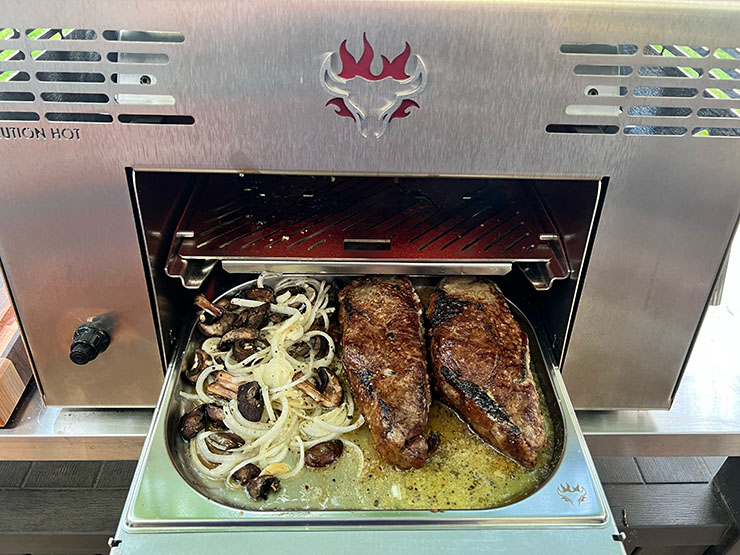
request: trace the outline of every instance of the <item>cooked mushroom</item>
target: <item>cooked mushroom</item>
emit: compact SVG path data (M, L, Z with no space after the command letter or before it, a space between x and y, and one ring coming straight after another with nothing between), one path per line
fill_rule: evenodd
M202 372L206 369L210 356L208 353L201 349L197 349L195 352L195 356L193 364L190 368L186 369L184 373L185 377L192 383L196 383L198 378Z
M259 331L253 328L242 327L240 328L236 328L226 332L222 337L218 345L218 351L226 351L231 348L235 341L252 341L258 337Z
M215 303L214 302L215 306L226 311L232 311L240 307L238 305L234 304L230 298L223 298Z
M205 426L206 420L206 408L204 404L201 404L182 416L180 420L179 427L181 433L184 439L189 440L196 436L198 432L202 430Z
M213 424L223 424L226 414L224 408L214 403L210 403L206 405L206 413L209 421Z
M327 356L329 352L329 342L322 336L317 336L311 337L311 345L315 353L315 358L323 358Z
M341 404L343 396L343 390L340 382L336 375L327 368L321 367L318 371L316 376L317 386L314 386L309 380L296 384L297 388L323 406L329 408L337 407ZM300 372L293 375L293 382L301 377Z
M304 357L308 355L310 351L309 345L306 342L300 341L291 345L287 350L288 354L293 357Z
M289 316L286 314L279 313L275 312L271 312L268 317L268 320L273 323L280 323L287 319Z
M212 394L221 397L231 400L236 398L239 385L238 383L234 383L234 377L223 371L218 371L214 376L214 381L207 386L207 391Z
M224 310L210 302L204 295L200 294L194 298L195 304L205 312L209 314L214 318L219 318L223 314Z
M280 487L280 483L279 479L271 475L262 475L247 482L247 486L246 487L247 491L252 498L256 500L266 500L269 493L277 491Z
M305 452L305 464L310 467L317 468L321 468L332 464L341 457L343 450L343 441L335 439L317 444L312 447Z
M267 317L269 312L269 303L265 303L256 307L248 307L238 314L236 325L240 327L247 327L259 329L263 327L267 321Z
M268 303L275 303L275 299L276 300L274 291L269 287L264 287L260 288L254 288L245 292L244 295L245 298L251 300L260 301Z
M236 482L242 485L247 485L248 482L259 476L261 472L260 468L256 465L252 463L248 463L248 464L236 471L234 473L232 476Z
M253 422L257 422L261 419L264 407L264 401L261 388L257 381L251 381L239 386L237 396L238 409L241 415L247 420Z
M205 312L200 313L198 327L202 334L208 337L217 337L222 336L232 328L236 320L237 316L234 312L224 312L210 323L209 324L205 316Z
M242 361L256 352L258 352L253 342L245 341L236 341L233 346L233 358L238 362Z
M288 291L292 295L305 294L305 289L301 286L290 286L286 287L280 289L280 290L276 291L275 296L279 297Z
M234 433L230 432L217 432L209 435L206 439L206 444L212 449L216 451L224 452L232 450L242 446L245 442L241 437Z

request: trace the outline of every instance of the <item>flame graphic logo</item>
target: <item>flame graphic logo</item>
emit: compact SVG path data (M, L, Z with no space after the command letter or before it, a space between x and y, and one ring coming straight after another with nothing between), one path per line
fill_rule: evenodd
M385 56L380 56L382 64L379 72L374 74L371 67L375 59L375 51L364 33L363 36L363 53L357 60L349 51L346 39L341 44L338 53L327 53L321 67L320 80L323 88L332 98L326 102L326 106L332 106L338 116L353 119L362 137L374 136L378 138L385 133L389 122L393 120L408 117L412 108L419 108L419 104L414 99L426 87L426 68L422 59L417 55L412 55L410 45L406 43L404 49L391 60ZM341 69L336 68L341 63Z
M564 484L561 483L557 488L557 492L563 500L574 506L580 506L587 498L586 490L580 485L572 486L568 483Z

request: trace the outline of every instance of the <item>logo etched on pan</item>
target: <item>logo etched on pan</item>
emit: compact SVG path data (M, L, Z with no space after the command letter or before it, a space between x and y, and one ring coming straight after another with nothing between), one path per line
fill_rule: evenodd
M374 51L367 37L363 34L364 49L360 58L356 59L348 50L346 40L342 42L338 55L334 52L327 54L321 66L320 81L323 88L332 98L325 104L336 108L335 112L338 116L352 118L362 136L380 138L386 131L391 120L409 117L411 108L420 108L415 99L426 87L426 66L418 54L411 55L411 46L406 42L404 50L391 61L385 56L381 56L382 67L378 73L373 73L371 66L375 57ZM341 69L335 66L341 62Z
M567 483L565 484L560 484L557 489L557 492L564 501L574 506L580 506L587 498L587 494L585 488L578 484L575 487Z

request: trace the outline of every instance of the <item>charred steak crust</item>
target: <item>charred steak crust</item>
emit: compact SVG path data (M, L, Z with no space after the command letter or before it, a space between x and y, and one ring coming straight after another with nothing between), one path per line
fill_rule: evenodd
M360 411L367 421L376 449L386 461L403 469L423 467L428 455L429 445L424 437L431 400L430 380L427 371L421 303L408 278L396 277L356 278L339 293L343 351L343 368Z
M434 385L442 400L455 409L466 422L486 441L503 453L526 467L535 466L537 451L547 444L539 405L539 397L530 371L528 337L513 317L503 296L495 284L487 280L465 277L445 278L431 296L427 312L430 328L428 333Z

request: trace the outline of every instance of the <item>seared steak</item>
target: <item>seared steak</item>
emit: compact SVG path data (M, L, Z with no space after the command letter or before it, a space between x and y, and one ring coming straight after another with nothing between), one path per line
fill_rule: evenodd
M428 455L428 443L424 436L431 400L430 382L427 372L421 303L408 278L396 277L356 278L340 292L340 316L343 338L343 367L358 406L366 420L377 450L386 461L404 469L423 466Z
M457 411L464 420L486 441L498 450L526 467L535 466L537 453L546 443L538 395L531 375L528 338L511 314L506 301L497 286L488 280L465 277L444 279L432 295L427 312L430 323L429 335L434 384L442 400Z

